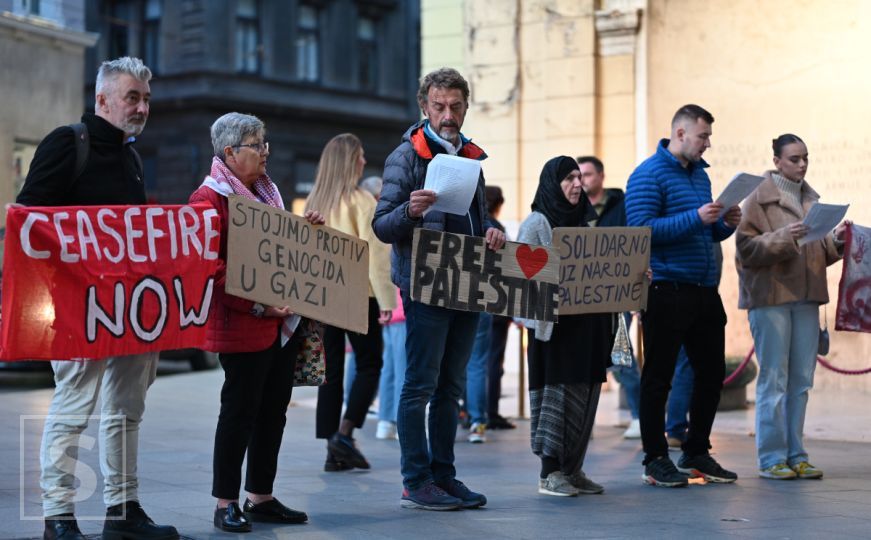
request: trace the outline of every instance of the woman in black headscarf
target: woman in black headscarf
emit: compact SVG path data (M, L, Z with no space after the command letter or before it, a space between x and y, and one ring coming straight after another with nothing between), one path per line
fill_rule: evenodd
M589 314L560 316L557 324L539 321L531 323L528 350L532 451L542 459L538 493L556 496L574 496L580 493L602 493L605 488L586 477L582 468L598 404L600 388L605 379L613 338L613 314ZM530 214L520 227L518 241L527 244L550 246L554 228L587 226L586 215L592 208L582 189L578 164L571 157L561 156L550 160L544 165Z

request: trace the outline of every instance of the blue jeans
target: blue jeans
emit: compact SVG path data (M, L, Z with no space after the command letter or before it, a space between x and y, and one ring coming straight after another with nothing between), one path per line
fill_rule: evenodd
M404 486L411 491L432 481L441 482L449 481L457 475L454 466L454 447L459 409L458 402L464 391L466 382L466 368L473 346L479 313L464 312L426 305L412 300L403 293L407 332L406 341L407 367L397 417L397 425L401 451L401 470ZM429 406L429 441L425 427L427 403Z
M694 374L685 350L682 346L677 359L666 409L666 430L667 436L676 438L682 441L686 441L689 424L688 418L692 395Z
M384 345L383 364L378 390L379 400L379 420L396 423L397 417L397 412L406 370L406 322L391 323L383 327L383 341Z
M472 354L467 366L466 374L467 378L466 397L466 404L472 423L487 423L487 364L491 347L491 336L492 316L488 313L480 313Z
M756 392L756 439L759 469L764 469L779 463L792 465L809 459L803 445L803 428L809 392L813 385L819 334L818 304L814 302L796 302L775 306L757 308L749 310L749 321L754 341L759 369Z

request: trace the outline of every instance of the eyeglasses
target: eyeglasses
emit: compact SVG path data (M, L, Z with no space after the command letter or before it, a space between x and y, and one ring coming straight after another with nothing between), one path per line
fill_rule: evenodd
M234 149L235 148L247 147L252 149L261 154L269 152L269 142L263 142L261 143L255 143L234 145Z

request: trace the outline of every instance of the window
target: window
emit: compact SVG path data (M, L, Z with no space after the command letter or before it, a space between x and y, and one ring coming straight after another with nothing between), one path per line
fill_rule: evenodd
M300 5L298 11L296 46L296 74L298 79L302 81L317 82L319 78L319 13L317 8L309 5Z
M258 73L260 69L260 43L257 0L238 0L236 14L236 71L247 73Z
M159 44L160 20L162 13L162 0L146 0L143 7L141 42L141 53L143 62L150 67L152 71L156 73L159 60Z
M377 68L378 64L377 57L378 52L377 41L377 21L370 17L365 17L361 16L358 20L357 29L357 40L358 62L357 66L359 87L363 90L373 91L377 90L378 72Z
M107 58L116 58L129 55L129 31L130 9L129 3L123 0L108 1L107 12L107 24L108 28L106 33L107 41Z

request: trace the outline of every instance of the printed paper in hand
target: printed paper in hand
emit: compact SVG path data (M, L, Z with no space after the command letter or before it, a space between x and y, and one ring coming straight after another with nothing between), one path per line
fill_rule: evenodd
M746 173L739 173L731 180L717 199L716 201L724 205L719 217L721 217L732 207L739 204L757 188L764 178L760 176L751 175Z
M432 210L461 215L467 214L475 192L482 167L479 161L447 154L439 154L429 163L424 188L436 192L436 201L424 214Z
M803 221L810 229L807 235L802 238L797 242L799 246L818 240L822 239L834 228L840 223L846 214L849 205L836 205L820 203L815 203L808 211Z

